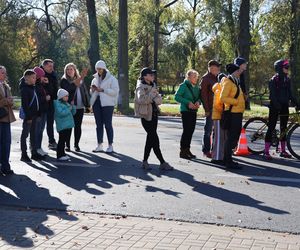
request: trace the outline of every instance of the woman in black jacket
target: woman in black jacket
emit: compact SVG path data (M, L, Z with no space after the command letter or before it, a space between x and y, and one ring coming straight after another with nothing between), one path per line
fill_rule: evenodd
M85 88L83 81L87 74L87 69L83 69L80 76L77 68L75 64L69 62L64 69L64 74L62 77L60 84L61 87L69 92L69 98L68 102L71 104L76 106L76 112L74 116L74 124L75 122L74 135L75 138L74 143L74 147L76 152L80 151L79 143L81 136L81 126L83 118L84 111L86 107L89 107L89 103L88 94ZM70 151L70 137L66 144L66 151Z
M265 139L265 149L264 156L266 160L272 160L272 157L269 152L270 146L271 146L272 134L277 124L278 116L280 116L280 129L281 133L286 130L289 116L289 106L290 100L297 108L295 109L299 109L299 105L297 101L293 96L291 90L291 82L288 76L289 62L288 60L279 60L274 63L274 66L276 73L271 79L269 83L270 100L269 113L269 119L268 128ZM280 157L291 158L290 154L286 152L286 136L284 136L280 142L281 146L281 150Z

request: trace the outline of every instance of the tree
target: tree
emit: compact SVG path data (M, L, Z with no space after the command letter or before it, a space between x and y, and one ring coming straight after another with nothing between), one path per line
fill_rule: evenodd
M239 56L241 56L246 59L247 62L249 62L250 48L251 41L250 28L250 0L241 0L241 2L239 12L239 23L238 44L238 50ZM244 74L244 79L247 93L249 93L249 81L250 83L249 75L250 77L249 70L249 65L248 63L248 68L246 72ZM247 102L247 109L250 109L250 104L251 103Z
M129 95L128 72L128 17L127 4L127 0L119 0L119 28L118 47L119 45L118 54L118 76L120 87L120 93L118 106L121 111L125 111L128 110L129 106Z
M300 37L299 33L300 29L300 1L298 0L292 0L291 3L291 9L292 17L290 25L291 33L290 57L291 63L291 74L292 84L294 91L297 95L299 98L300 82L300 53L299 55L300 49Z
M95 0L86 0L86 5L88 16L89 23L90 37L90 46L88 50L88 55L92 72L94 71L94 66L96 62L100 59L99 42L98 28L96 10L95 4Z

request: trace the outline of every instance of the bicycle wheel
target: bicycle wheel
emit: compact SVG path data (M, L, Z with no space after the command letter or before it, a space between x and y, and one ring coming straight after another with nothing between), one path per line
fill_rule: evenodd
M253 153L256 154L260 154L264 152L265 144L265 136L268 128L266 119L258 117L253 117L255 118L250 118L244 125L243 127L245 130L246 135L248 144L248 150Z
M287 137L287 145L288 149L292 155L296 158L300 160L300 126L299 124L295 124L289 131Z

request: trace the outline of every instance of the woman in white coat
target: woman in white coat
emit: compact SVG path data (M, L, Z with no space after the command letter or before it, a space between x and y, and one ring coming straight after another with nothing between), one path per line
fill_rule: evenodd
M112 119L114 107L117 103L118 96L119 92L119 85L117 80L108 70L104 61L100 60L95 64L95 70L97 71L94 75L91 85L91 90L92 94L90 102L94 115L96 123L97 140L98 144L93 152L99 152L103 151L103 143L104 125L108 140L108 147L106 150L107 153L113 153L113 134Z

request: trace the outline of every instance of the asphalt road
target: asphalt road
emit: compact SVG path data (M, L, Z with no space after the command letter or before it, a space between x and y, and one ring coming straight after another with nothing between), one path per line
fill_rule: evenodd
M19 161L20 156L19 141L21 130L21 120L12 124L13 141L12 145L11 164L16 174L12 177L0 177L0 206L8 206L68 210L150 217L216 224L233 225L250 228L254 228L288 232L300 233L300 162L294 159L285 160L277 158L271 162L265 162L260 156L240 157L236 159L243 165L243 170L235 171L228 171L209 162L201 153L201 140L203 129L203 120L198 121L191 150L199 157L194 161L188 161L179 158L179 142L181 134L181 123L179 118L162 118L159 122L159 133L162 151L165 158L176 170L165 172L158 169L159 163L152 153L149 161L154 169L148 172L140 168L145 140L145 134L139 119L127 117L114 117L115 139L114 147L115 153L111 155L103 153L91 153L96 145L96 136L95 125L93 116L85 116L81 144L82 153L69 153L73 160L67 164L58 163L55 158L55 152L51 150L47 161L26 164ZM47 137L45 132L43 148L47 148Z

